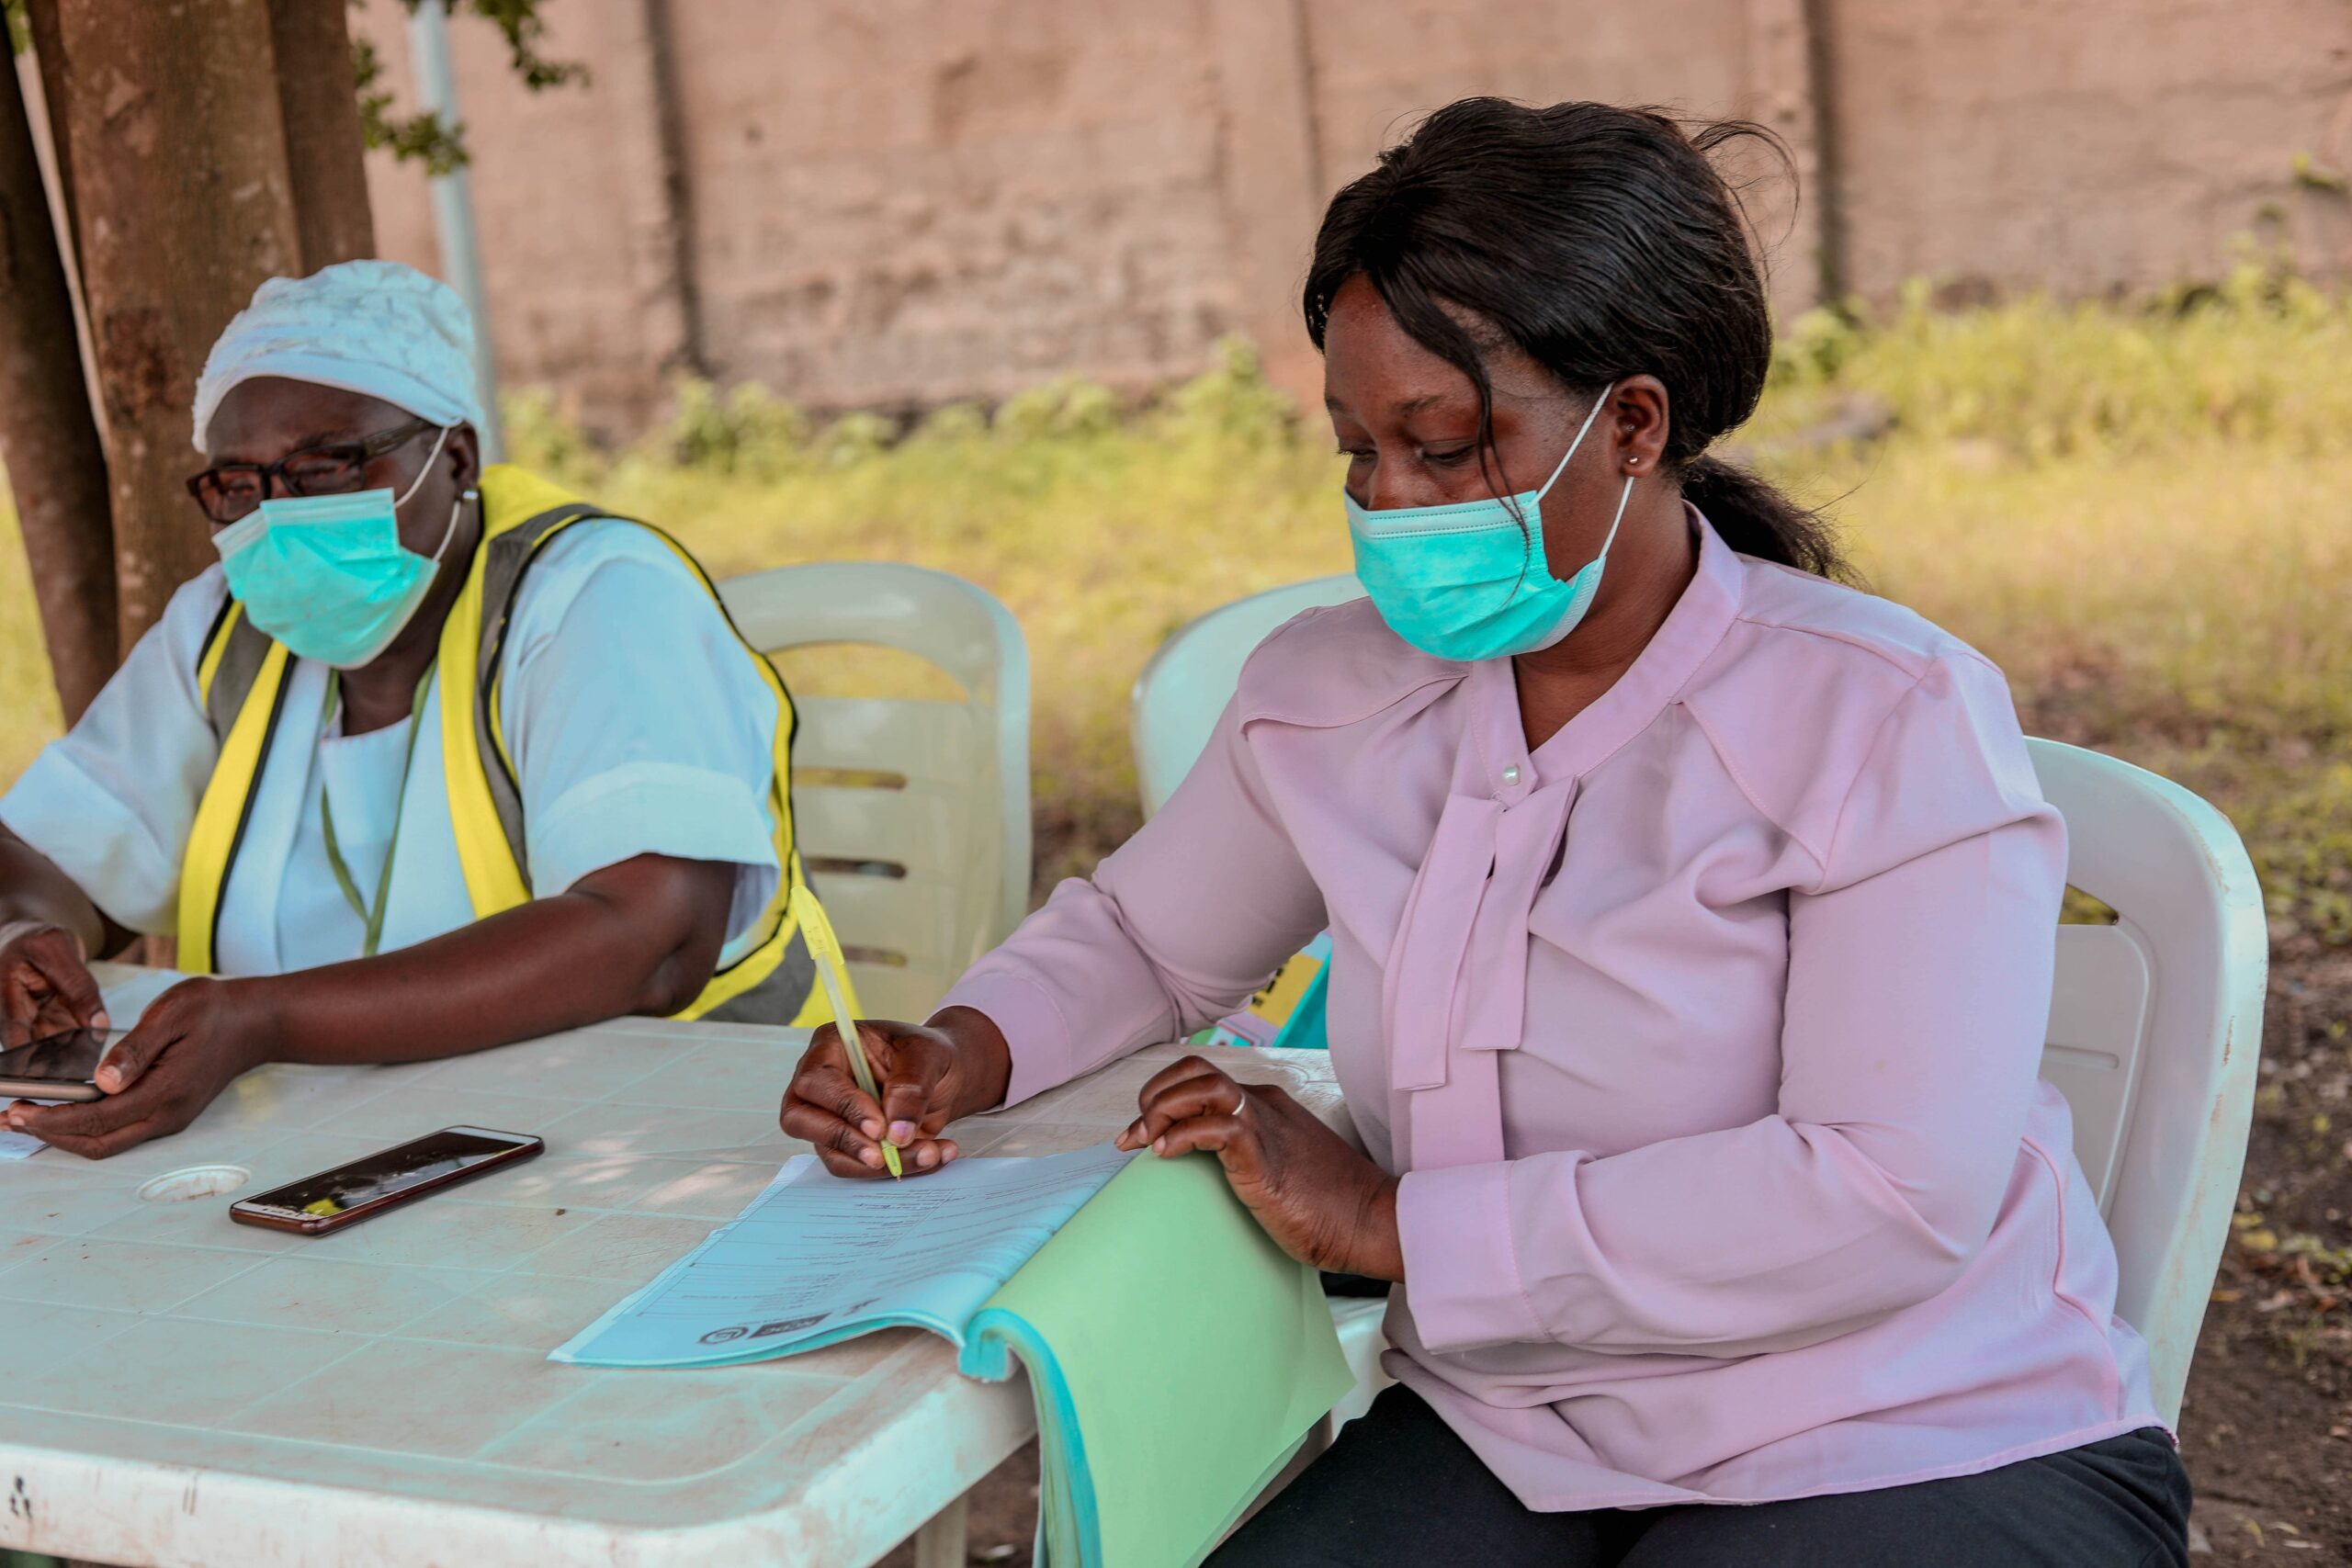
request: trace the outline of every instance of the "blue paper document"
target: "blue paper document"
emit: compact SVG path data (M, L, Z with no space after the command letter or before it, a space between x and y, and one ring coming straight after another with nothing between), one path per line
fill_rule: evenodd
M796 1157L739 1217L713 1233L700 1247L553 1353L555 1360L611 1367L693 1367L763 1359L809 1348L885 1326L922 1326L962 1347L967 1325L984 1303L1134 1156L1105 1145L1061 1156L1028 1158L969 1158L903 1184L831 1177L813 1156Z

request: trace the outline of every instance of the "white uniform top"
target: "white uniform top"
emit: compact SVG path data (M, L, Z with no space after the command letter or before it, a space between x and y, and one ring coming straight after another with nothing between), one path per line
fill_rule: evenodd
M502 658L501 722L521 782L530 885L543 896L640 853L736 865L725 962L747 951L779 878L770 795L776 705L704 587L658 537L627 522L577 523L549 542L525 577ZM216 966L224 976L283 973L360 956L365 927L333 876L322 829L321 793L331 794L338 845L363 897L372 900L396 819L401 825L380 948L389 952L468 925L474 919L450 826L440 741L440 682L429 693L403 803L399 784L413 721L353 738L322 720L327 669L298 660L220 913ZM186 842L219 750L198 693L197 665L227 590L217 565L182 588L71 733L45 749L0 802L0 821L62 868L113 920L141 932L173 933Z

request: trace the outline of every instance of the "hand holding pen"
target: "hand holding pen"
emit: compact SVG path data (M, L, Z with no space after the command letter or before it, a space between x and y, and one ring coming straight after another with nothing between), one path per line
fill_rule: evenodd
M840 951L820 908L804 894L796 894L795 906L838 1021L818 1029L786 1090L779 1118L783 1131L813 1145L826 1168L835 1175L863 1177L927 1173L950 1162L960 1153L954 1141L939 1136L949 1121L1001 1104L1010 1075L1010 1051L992 1021L967 1009L947 1009L924 1026L888 1021L856 1021L841 977Z

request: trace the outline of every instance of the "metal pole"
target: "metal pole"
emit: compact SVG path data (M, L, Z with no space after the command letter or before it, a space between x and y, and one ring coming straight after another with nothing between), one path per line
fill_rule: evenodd
M468 169L462 164L447 175L432 176L429 181L445 277L464 299L472 317L476 334L478 389L486 421L479 432L484 463L503 462L504 454L498 403L492 337L481 278ZM446 128L454 129L461 122L449 52L445 0L424 0L413 12L410 32L412 57L422 107Z

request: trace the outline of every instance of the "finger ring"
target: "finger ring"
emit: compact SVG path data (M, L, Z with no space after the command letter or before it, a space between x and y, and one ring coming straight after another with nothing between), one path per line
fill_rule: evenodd
M1246 1089L1238 1083L1235 1084L1238 1098L1237 1104L1230 1114L1239 1117L1246 1109L1249 1100Z

